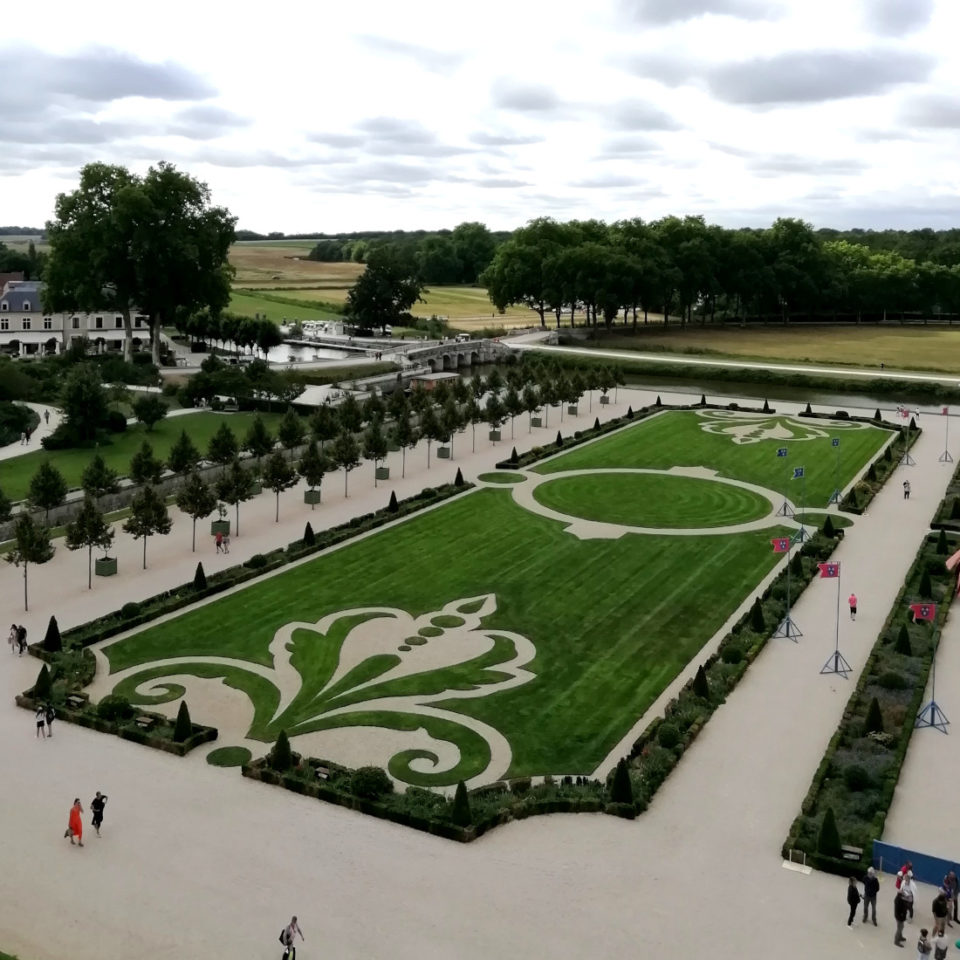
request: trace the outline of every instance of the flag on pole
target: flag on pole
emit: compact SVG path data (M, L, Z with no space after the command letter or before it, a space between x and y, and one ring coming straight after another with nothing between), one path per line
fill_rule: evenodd
M789 537L778 537L776 538L772 538L770 542L772 544L774 553L780 553L789 552L791 541Z
M937 608L936 604L928 603L913 603L909 608L913 616L914 622L923 621L934 621L936 616Z
M787 447L777 448L776 457L783 458L787 457L788 451Z
M839 577L840 571L840 562L819 562L818 566L821 578L835 578Z
M834 447L839 447L840 443L840 439L838 438L832 438L831 441L831 446Z
M793 474L792 479L800 479L804 478L804 466L800 466L793 469Z

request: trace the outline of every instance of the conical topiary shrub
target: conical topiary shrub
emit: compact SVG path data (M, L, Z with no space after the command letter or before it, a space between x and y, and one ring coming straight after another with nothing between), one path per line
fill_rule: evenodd
M817 852L822 855L837 858L841 856L841 844L834 813L832 807L827 807L817 838Z
M394 513L398 512L399 508L398 502L395 491L392 491L388 504L387 508L388 512Z
M464 486L465 481L464 480L461 469L458 467L455 478L454 483L454 487L460 487Z
M289 741L285 730L281 730L274 745L269 755L269 762L271 767L278 772L284 772L291 768L292 762L292 756Z
M750 620L752 629L757 633L761 634L765 631L766 625L761 600L757 597L751 609Z
M911 417L908 430L915 431L917 430L917 426L914 418Z
M909 632L906 624L901 624L897 636L894 647L895 651L900 654L908 656L912 656L912 649L909 636Z
M954 497L952 500L950 515L950 519L960 519L960 497Z
M809 401L806 405L804 413L807 415L812 415L812 409L810 404Z
M794 554L790 564L790 570L792 575L797 576L802 576L803 572L803 566L801 553L797 550Z
M880 421L882 419L880 410L876 408L873 419L876 421Z
M692 689L695 695L705 700L709 700L710 694L708 680L704 666L700 664L697 669L692 686Z
M451 817L456 826L465 827L472 825L472 812L470 806L468 793L463 780L458 782L454 798Z
M836 531L831 516L827 514L822 529L823 535L830 538L834 538L836 535Z
M198 562L196 567L195 574L193 581L193 588L197 591L201 591L207 588L207 581L202 563L203 562Z
M52 684L52 680L48 666L44 663L39 672L33 690L33 698L37 701L46 701L50 696Z
M562 432L558 431L555 443L557 447L562 447L563 441Z
M867 734L877 732L883 732L883 721L882 714L877 697L873 697L870 702L864 724L864 733Z
M600 422L598 417L596 417L595 420L593 427L594 430L600 430Z
M616 767L611 786L611 799L613 803L634 804L633 790L626 758L621 758Z
M626 417L628 419L633 419L634 417L634 413L632 409L632 405L630 405L627 410Z
M883 455L883 459L887 462L891 462L892 458L891 450L889 445L884 448Z
M183 743L192 734L192 725L190 716L186 701L181 701L175 724L173 736L174 742Z
M857 494L855 489L851 489L848 495L848 508L853 509L858 509L858 499Z
M48 622L48 626L44 638L42 645L44 650L51 653L56 653L63 650L62 641L57 621L55 616L51 616Z
M877 481L877 476L875 467L873 463L871 462L868 468L866 476L868 480L873 481Z
M772 413L769 403L765 398L763 406L763 413L768 414Z
M942 528L939 533L936 548L936 553L940 555L945 555L949 552L947 539L945 531Z
M658 407L662 406L662 403L660 395L657 395L656 399L655 404Z
M920 596L925 599L932 599L932 586L929 571L924 570L920 580L919 589Z
M302 539L304 544L308 546L315 545L316 540L315 533L310 522L308 521L305 526L305 527Z
M706 399L704 394L702 394L700 400L700 406L705 406L706 404Z
M519 458L516 447L513 447L509 458L509 462L514 463L518 462Z

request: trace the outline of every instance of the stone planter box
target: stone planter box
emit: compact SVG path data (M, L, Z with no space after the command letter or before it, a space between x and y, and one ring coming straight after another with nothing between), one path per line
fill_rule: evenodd
M390 476L390 468L383 466L375 468L375 478L377 481L384 480L389 480Z
M533 427L537 428L541 428L543 425L543 417L533 417L531 421Z
M94 562L94 571L96 576L103 576L103 577L116 575L118 571L118 567L117 558L113 557L104 557L100 558L96 558Z
M314 490L308 490L304 491L303 500L305 504L315 505L321 502L321 489L316 489Z
M608 395L601 395L600 400L600 405L607 405L610 403L610 399Z
M214 536L219 533L224 536L230 536L231 523L228 519L211 521L210 535Z
M437 457L440 459L450 459L451 455L450 448L445 446L440 446L437 450Z
M577 405L568 405L567 410L567 414L577 416L579 412Z
M490 430L488 435L489 441L497 441L501 440L501 430Z

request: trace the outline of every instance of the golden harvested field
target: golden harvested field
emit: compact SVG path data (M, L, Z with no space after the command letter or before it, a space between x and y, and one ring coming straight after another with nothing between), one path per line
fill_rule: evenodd
M777 326L742 329L712 329L695 327L666 329L659 326L653 331L641 331L638 336L624 335L603 336L594 342L595 346L642 351L688 352L744 359L823 363L879 368L881 362L888 368L960 373L960 324L955 328L892 325L879 327L819 326L806 328Z
M346 263L319 263L304 259L315 244L308 240L277 243L237 243L232 246L229 255L230 262L236 269L235 286L248 288L273 289L280 287L308 285L313 286L349 287L364 268L362 264ZM335 297L323 297L320 299L343 299Z

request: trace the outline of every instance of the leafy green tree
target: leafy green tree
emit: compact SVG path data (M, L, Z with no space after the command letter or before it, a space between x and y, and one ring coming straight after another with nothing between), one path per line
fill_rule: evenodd
M182 430L177 440L173 445L168 456L167 465L174 473L183 475L196 469L201 459L201 454L186 431Z
M359 403L353 394L347 394L337 408L340 429L349 431L354 433L359 431L363 423L363 413Z
M279 499L280 493L295 485L298 479L296 471L281 451L275 451L265 461L263 471L263 483L276 494L276 511L275 522L279 522Z
M497 395L503 390L504 386L503 378L498 368L494 367L486 379L485 386L487 392Z
M255 479L251 472L243 467L238 457L234 456L229 467L225 469L217 481L215 487L217 495L223 502L233 504L235 508L235 534L239 537L239 504L253 498Z
M348 496L348 481L349 473L360 464L360 453L358 444L352 433L348 429L343 429L334 441L330 451L330 461L338 467L344 470L345 486L345 497Z
M320 442L322 452L325 442L335 438L340 430L339 419L336 408L326 403L316 408L310 419L310 430L313 437Z
M104 496L118 492L120 488L118 472L107 466L101 454L96 454L90 461L81 476L81 486L84 492L97 503Z
M504 408L496 393L491 393L488 397L484 408L485 420L489 424L491 431L498 430L504 421L505 415Z
M385 404L374 389L361 406L363 419L367 424L371 423L375 420L383 421L386 411Z
M131 460L130 467L130 477L133 482L140 485L158 483L161 479L164 468L163 462L154 456L152 446L145 440Z
M409 326L411 318L409 311L413 304L421 300L422 284L418 276L415 262L391 246L382 246L373 250L367 257L367 267L347 293L346 314L354 323L363 328L380 327L384 333L387 325L398 326Z
M132 407L135 418L146 426L148 432L152 432L154 425L166 417L169 409L167 404L156 394L148 393L135 400Z
M184 513L192 518L192 552L195 552L196 536L196 520L209 516L216 508L218 499L215 493L195 469L190 475L183 480L177 492L175 499L176 506Z
M256 323L255 334L255 341L258 348L263 354L264 358L267 358L271 349L279 345L283 342L283 338L276 324L269 320L263 319Z
M454 228L450 237L454 257L460 266L460 274L455 282L467 284L476 284L480 276L489 266L493 258L496 243L489 229L484 224L477 222L464 222ZM440 282L435 280L427 282Z
M151 485L147 484L132 500L130 506L130 516L123 522L123 530L137 539L143 539L143 569L146 569L147 539L154 534L167 535L170 531L172 523L165 504Z
M298 471L305 481L310 491L314 491L321 486L323 478L330 466L326 457L318 448L315 440L311 440L308 444L298 466ZM311 509L315 509L315 504L311 504Z
M36 523L29 514L21 514L14 527L13 548L5 554L6 561L18 567L23 566L24 584L24 609L28 611L28 568L30 564L40 565L46 563L53 557L55 549L51 543L49 533L46 527Z
M31 506L45 510L45 525L49 525L49 511L65 502L67 491L67 484L62 474L48 461L43 461L31 479L29 487L28 499Z
M431 444L435 441L439 441L443 439L444 435L444 430L440 422L434 407L432 404L425 408L420 417L419 428L419 433L427 442L427 468L430 469L430 462Z
M476 427L477 423L483 422L484 415L477 401L471 393L464 405L462 414L464 423L471 425L472 435L472 452L476 453Z
M373 419L364 434L363 457L373 461L375 469L375 489L377 486L376 469L386 457L388 452L388 445L379 419Z
M245 437L243 444L243 449L249 452L256 458L259 470L261 458L273 450L276 440L269 432L261 417L257 415L252 422Z
M239 451L239 446L235 435L227 423L223 421L208 443L207 459L211 462L225 467L235 459Z
M523 411L528 413L529 421L528 428L528 432L532 432L532 421L533 415L540 407L540 398L536 390L532 384L527 384L524 388L521 397Z
M449 443L451 459L453 459L453 444L456 433L464 424L463 417L455 399L451 394L445 402L439 417L440 425L444 434L443 441Z
M83 506L73 521L67 524L65 542L68 549L73 551L84 548L88 549L88 589L92 589L92 552L94 548L101 549L105 558L114 540L115 533L93 499L89 495L85 497Z
M182 743L186 741L190 736L192 732L192 724L187 704L184 699L180 704L174 727L173 738L175 742Z
M503 403L505 412L509 417L511 425L511 440L514 440L514 426L515 418L524 412L525 408L522 398L514 386L510 386L505 394Z
M416 444L418 439L409 418L409 412L405 409L403 413L397 418L393 427L392 435L395 443L400 447L402 455L402 467L401 478L405 477L405 460L407 448L413 448Z
M303 420L292 407L288 407L278 427L278 437L284 448L291 451L303 444L306 431Z

